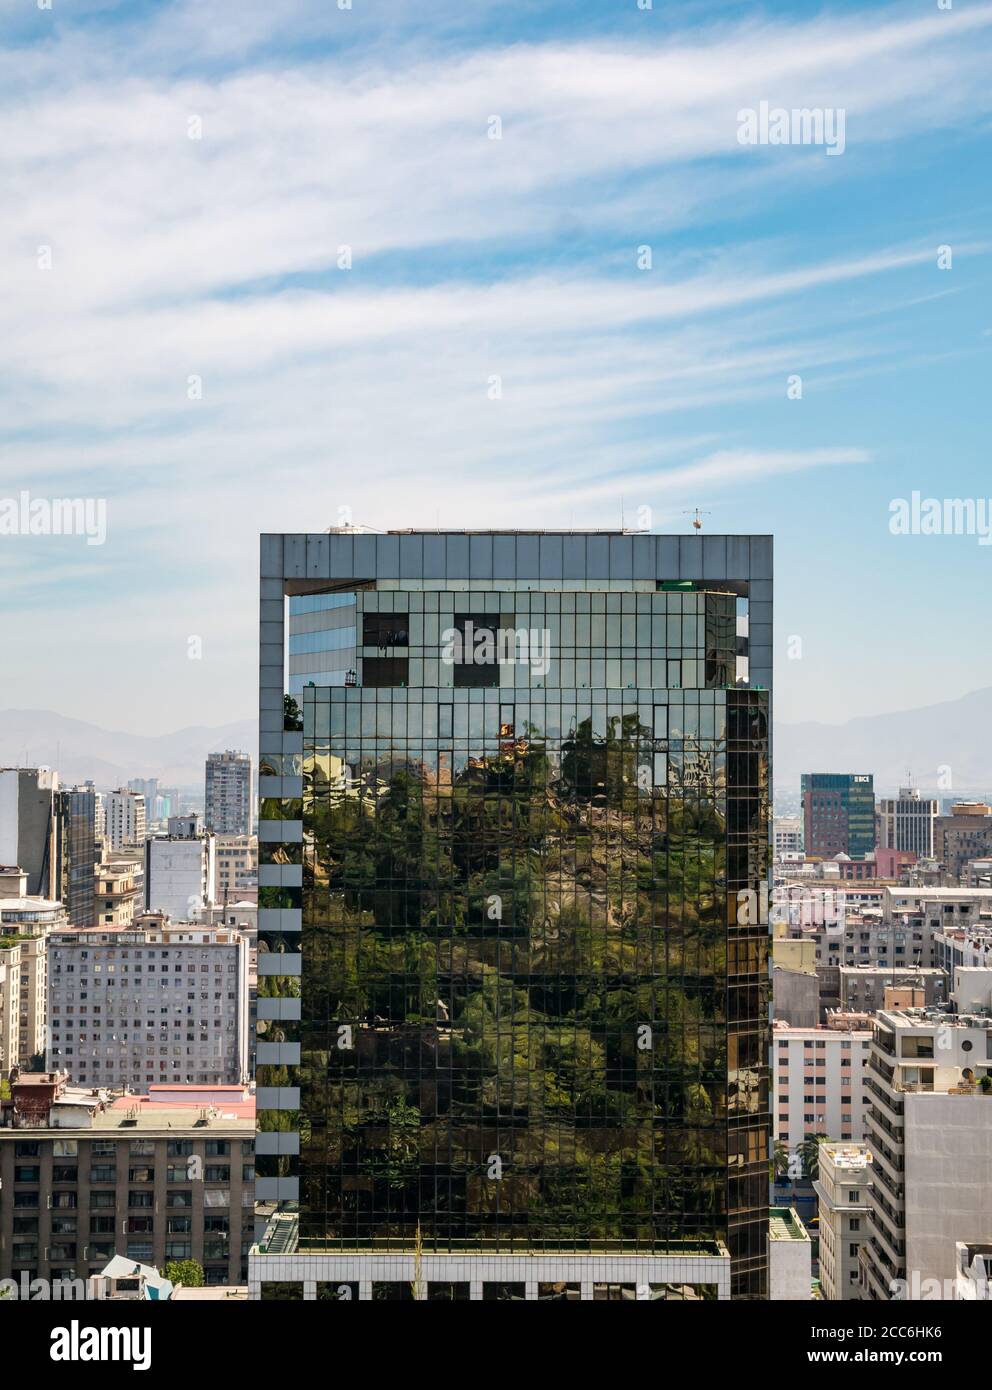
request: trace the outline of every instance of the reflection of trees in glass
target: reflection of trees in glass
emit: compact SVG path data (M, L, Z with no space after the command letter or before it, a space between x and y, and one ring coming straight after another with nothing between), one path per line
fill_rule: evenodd
M653 785L655 740L636 714L580 722L562 741L546 739L534 724L457 763L450 775L391 751L334 747L354 775L340 787L313 772L329 762L326 746L305 760L308 846L304 856L304 1047L298 1077L307 1110L328 1117L302 1144L301 1172L317 1227L346 1244L390 1232L408 1245L422 1213L426 1248L461 1243L658 1246L713 1237L724 1229L727 1146L727 819L723 743L694 741L695 783ZM487 1162L494 1153L502 1161L502 1179L487 1179ZM337 1046L341 1023L355 1030L352 1048ZM638 1047L639 1025L651 1028L651 1047Z

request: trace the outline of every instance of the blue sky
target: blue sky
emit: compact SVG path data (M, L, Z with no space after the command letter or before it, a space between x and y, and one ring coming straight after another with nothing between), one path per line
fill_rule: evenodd
M992 350L990 187L992 4L722 4L514 3L384 0L199 3L0 0L0 151L6 203L0 238L5 330L0 341L0 496L106 498L109 536L101 547L74 537L0 536L2 706L45 707L112 727L153 732L250 716L254 700L258 531L321 529L344 518L375 526L608 526L648 508L653 530L682 531L698 505L710 530L776 534L778 718L835 720L948 699L992 682L992 652L982 637L992 551L971 536L891 536L889 502L912 494L988 499L988 380ZM815 146L741 146L737 111L760 104L845 111L844 154ZM800 375L802 400L787 398L787 379ZM952 268L938 269L938 246L952 247Z

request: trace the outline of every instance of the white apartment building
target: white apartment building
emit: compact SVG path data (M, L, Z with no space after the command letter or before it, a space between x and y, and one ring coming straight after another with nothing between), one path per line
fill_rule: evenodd
M774 911L787 920L784 933L791 938L811 937L816 943L817 966L942 967L934 945L938 933L992 926L992 889L912 888L882 885L875 891L860 883L820 884L790 881L783 886L787 893ZM870 901L878 904L878 911L864 904Z
M805 1138L819 1134L843 1141L862 1141L865 1104L864 1084L871 1037L869 1030L842 1030L828 1027L798 1028L775 1021L772 1036L774 1105L774 1136L794 1154Z
M803 825L800 817L779 817L774 819L773 827L774 839L774 849L776 857L788 855L798 855L802 853L803 847Z
M219 835L251 835L254 827L254 808L252 792L252 762L249 754L231 750L221 753L212 753L207 757L205 773L205 826Z
M812 1241L795 1208L783 1207L771 1207L769 1211L769 1299L774 1302L789 1301L812 1301Z
M216 840L216 902L221 903L227 901L233 903L247 890L257 888L257 841L254 835L217 835Z
M143 914L130 928L67 930L53 933L49 942L49 1001L50 1035L47 1069L67 1071L79 1086L127 1087L141 1093L152 1084L240 1084L248 1075L248 948L244 936L227 928L169 921L160 914Z
M105 838L110 848L114 850L140 845L144 842L146 833L146 812L144 795L124 789L119 789L104 795Z
M4 1074L11 1067L19 1064L20 973L22 945L17 938L0 935L0 1071Z
M8 977L6 1006L0 1005L0 1014L7 1006L10 1033L0 1041L0 1062L4 1067L28 1065L34 1056L44 1054L47 992L47 939L50 931L67 926L67 915L61 902L6 891L18 885L23 889L27 877L15 870L3 874L4 883L0 889L0 943L6 943Z
M898 798L883 798L878 801L877 812L879 834L878 841L880 848L915 852L919 858L931 858L934 851L934 823L939 813L939 801L923 798L919 788L900 788Z
M214 835L204 835L193 837L168 835L146 840L144 873L145 907L147 911L163 913L175 920L187 921L198 917L204 908L216 903L216 845Z
M865 1144L826 1142L819 1145L819 1174L813 1185L818 1198L819 1254L820 1281L824 1299L830 1301L861 1300L859 1250L867 1236L868 1190L870 1179L871 1153Z
M954 1015L933 1008L879 1012L874 1026L867 1086L869 1103L864 1132L873 1157L868 1218L868 1237L859 1255L866 1296L872 1300L952 1298L959 1271L956 1243L980 1240L992 1233L992 1084L982 1079L992 1074L992 972L986 972L985 1007L981 1014Z
M107 926L126 926L132 923L136 910L140 911L141 905L138 901L140 891L135 879L135 863L129 859L104 859L95 865L95 896L96 924Z
M950 928L934 933L934 953L936 964L950 975L957 967L977 967L982 968L992 966L992 926L981 925L976 927Z

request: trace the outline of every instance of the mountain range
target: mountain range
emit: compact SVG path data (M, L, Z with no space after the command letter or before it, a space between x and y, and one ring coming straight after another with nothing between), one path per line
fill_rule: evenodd
M775 788L798 792L801 772L873 773L876 794L890 795L911 782L922 790L946 798L992 789L992 744L988 736L992 723L992 688L983 688L951 701L879 715L859 717L834 725L815 722L775 723L773 752Z
M873 772L876 792L891 795L912 776L913 785L945 797L992 790L992 688L984 688L952 701L880 715L858 717L836 725L810 721L774 724L774 780L776 790L798 794L801 772ZM21 709L0 712L0 766L56 766L64 782L94 781L99 788L115 787L134 777L158 777L165 785L202 788L206 754L230 748L257 754L257 725L253 718L216 726L188 726L170 734L142 735L113 731L50 711Z
M92 780L100 789L117 788L132 778L158 777L165 786L203 790L206 754L231 749L246 751L257 757L257 720L247 719L218 726L189 726L170 734L142 735L107 730L94 724L63 716L49 710L19 710L0 711L0 766L49 766L57 769L64 784Z

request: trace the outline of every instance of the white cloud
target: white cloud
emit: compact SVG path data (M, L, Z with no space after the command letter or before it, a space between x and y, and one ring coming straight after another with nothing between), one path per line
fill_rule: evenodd
M236 597L252 594L257 530L329 525L343 504L360 520L385 525L599 524L601 506L619 493L666 516L750 481L868 461L869 452L839 429L823 441L727 433L719 408L782 398L789 371L855 374L887 369L904 344L848 330L838 293L890 283L899 294L934 256L909 227L859 253L798 251L785 234L763 242L704 237L714 226L803 189L868 175L891 147L938 125L971 127L989 116L990 5L906 20L901 12L713 26L690 37L556 40L477 49L466 40L467 6L449 4L435 16L445 43L414 37L412 5L361 15L289 0L282 6L246 0L238 5L171 4L142 27L51 25L44 41L0 57L0 168L9 214L0 230L0 286L6 309L0 368L8 436L0 492L24 486L108 497L111 540L87 573L109 575L103 593L142 606L102 613L109 642L126 641L137 610L143 659L134 669L165 718L172 703L141 670L186 583L248 643L243 675L250 693L252 624ZM848 108L848 155L836 161L815 150L743 151L736 143L736 110L761 101ZM51 551L67 608L93 606L92 588L76 583L91 557ZM68 661L33 611L4 621L11 639ZM346 51L305 48L348 23ZM655 269L635 270L635 247L654 241ZM354 270L336 270L338 247L353 247ZM189 375L203 377L203 400L186 399ZM503 140L486 139L487 119L502 116ZM52 270L37 269L38 247L51 246ZM502 400L487 399L490 376L502 377ZM203 120L203 139L186 138L192 115Z

